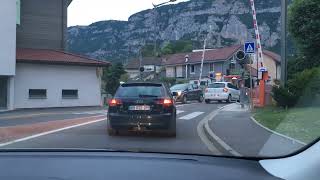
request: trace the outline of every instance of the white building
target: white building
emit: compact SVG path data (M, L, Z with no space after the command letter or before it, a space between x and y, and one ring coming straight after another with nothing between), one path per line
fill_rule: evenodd
M21 1L21 20L20 17L20 1L6 0L1 0L0 5L0 16L2 24L0 30L0 110L8 110L23 108L37 108L60 107L85 106L101 106L101 78L102 72L101 67L105 67L110 65L110 63L96 60L69 53L63 51L65 38L66 23L58 23L65 21L66 16L58 16L62 13L61 9L56 11L51 8L50 15L44 16L49 21L43 21L43 12L37 9L42 6L48 8L46 3L59 3L65 5L59 7L66 8L70 4L71 0L61 0L57 1L45 0L25 0ZM34 7L38 10L31 11ZM55 21L50 21L50 18L55 19ZM41 29L40 26L49 28ZM46 22L41 25L41 21Z

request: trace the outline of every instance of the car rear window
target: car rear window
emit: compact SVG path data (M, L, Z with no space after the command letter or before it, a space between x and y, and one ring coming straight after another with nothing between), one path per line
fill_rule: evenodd
M224 88L225 86L225 84L223 83L215 83L211 84L207 87L212 88Z
M160 84L123 84L118 90L116 93L115 97L141 97L139 98L146 97L162 97L165 95L165 91L162 85Z

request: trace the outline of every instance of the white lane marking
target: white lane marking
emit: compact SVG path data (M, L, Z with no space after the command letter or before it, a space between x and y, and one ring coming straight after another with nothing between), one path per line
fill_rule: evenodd
M198 102L189 102L191 103L183 104L176 104L176 107L179 107L177 108L187 106L190 105L202 104Z
M186 111L178 110L177 111L176 115L177 113L177 115L182 113Z
M101 119L99 119L97 120L84 123L70 126L54 130L41 133L26 137L19 139L18 139L4 143L1 143L0 146L1 147L16 143L32 139L47 135L55 133L66 130L87 125L92 124L99 122L104 121L107 119L105 118Z
M191 113L182 117L178 118L184 120L189 120L201 115L202 114L204 114L204 112L194 112L192 113Z
M79 112L75 112L71 114L78 115L83 115L90 114L88 115L98 114L102 114L107 115L108 111L106 110L102 110L98 111L93 111Z

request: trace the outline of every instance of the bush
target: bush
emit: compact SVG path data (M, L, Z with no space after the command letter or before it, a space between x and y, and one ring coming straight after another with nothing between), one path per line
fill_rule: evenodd
M164 83L169 87L170 87L175 84L176 80L175 78L171 78L164 77L160 78L160 81Z
M278 106L284 107L284 108L296 106L295 105L297 101L297 99L296 97L293 93L289 92L288 88L278 87L279 86L274 86L272 90L274 100L276 101Z
M184 79L179 79L179 81L178 79L176 83L179 84L184 84L190 82L188 80Z
M320 68L315 68L311 69L308 69L294 75L293 74L293 78L288 81L288 85L286 88L275 86L274 86L272 91L274 100L276 101L279 106L283 107L304 106L313 106L319 104L320 104Z
M288 86L293 93L298 97L299 97L298 106L312 106L318 104L320 104L319 100L320 90L320 68L315 68L311 69L302 71L304 72L298 73L296 74L293 79L288 81Z

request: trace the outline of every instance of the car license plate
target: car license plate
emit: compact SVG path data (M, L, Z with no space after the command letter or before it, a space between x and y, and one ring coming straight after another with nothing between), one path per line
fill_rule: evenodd
M150 110L150 106L145 105L142 105L138 106L129 106L129 110L134 111L149 111Z

